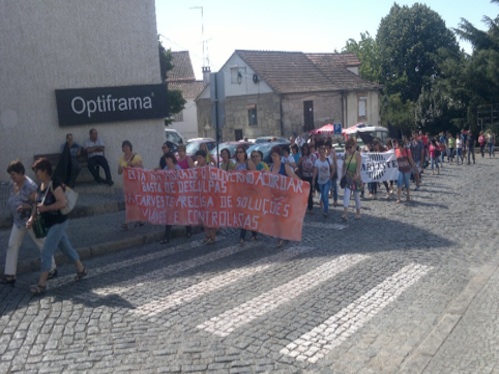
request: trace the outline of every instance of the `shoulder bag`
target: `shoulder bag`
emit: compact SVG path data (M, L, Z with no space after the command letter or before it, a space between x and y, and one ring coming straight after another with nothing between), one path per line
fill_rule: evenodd
M340 181L340 186L343 190L347 185L347 181L346 174L350 165L351 162L355 154L355 152L354 152L351 157L348 164L347 168L344 169L344 172L342 177Z
M39 212L37 208L35 217L34 218L32 222L32 229L34 234L36 238L42 238L46 237L48 230L48 229L45 224L45 222L42 215ZM47 195L48 191L52 186L52 181L51 181L45 192L45 193L41 201L42 206L43 205Z
M79 194L74 190L68 186L64 185L63 184L63 188L66 201L66 206L60 210L63 215L66 215L70 213L74 208L76 204ZM52 193L53 191L52 187L51 185Z

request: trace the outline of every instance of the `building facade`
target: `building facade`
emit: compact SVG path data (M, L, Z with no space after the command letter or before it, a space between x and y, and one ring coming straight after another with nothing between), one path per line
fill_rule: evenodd
M238 140L244 137L251 138L268 135L289 137L318 128L328 123L339 123L345 128L361 122L379 125L379 94L381 87L376 84L362 80L358 75L359 60L352 54L325 53L321 54L307 54L299 52L248 51L236 50L218 73L217 82L217 91L222 93L219 99L219 110L224 114L218 120L222 140ZM205 136L215 137L217 121L213 115L213 82L197 97L198 121L199 132Z

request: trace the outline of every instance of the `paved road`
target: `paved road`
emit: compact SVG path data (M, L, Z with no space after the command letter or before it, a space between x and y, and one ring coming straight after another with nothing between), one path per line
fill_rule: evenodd
M15 288L0 287L0 372L47 373L83 372L100 373L499 373L498 319L499 259L496 248L498 241L498 189L499 161L479 158L477 165L446 165L439 176L426 176L421 190L413 194L414 202L399 205L385 199L365 202L361 221L341 222L339 207L325 219L318 213L306 217L302 242L276 249L274 240L264 238L239 247L237 230L224 230L215 246L202 246L200 233L189 239L175 239L168 248L157 244L148 244L86 260L90 276L80 283L73 283L73 268L61 267L61 276L52 282L44 298L33 298L27 293L28 285L36 281L36 273L20 275Z

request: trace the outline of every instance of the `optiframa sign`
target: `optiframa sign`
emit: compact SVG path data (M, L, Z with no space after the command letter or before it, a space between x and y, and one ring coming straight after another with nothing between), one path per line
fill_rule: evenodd
M163 118L168 116L167 88L163 83L154 85L143 85L111 87L88 88L55 90L59 123L61 127L66 126L84 124L125 121L146 119Z

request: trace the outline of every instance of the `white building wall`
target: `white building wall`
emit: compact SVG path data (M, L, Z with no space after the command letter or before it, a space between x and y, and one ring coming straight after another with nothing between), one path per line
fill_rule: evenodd
M65 133L72 132L76 142L82 144L88 137L89 128L95 127L106 144L106 154L117 186L122 183L116 172L118 159L121 154L121 144L124 139L131 140L135 150L143 156L145 167L150 168L156 166L161 143L164 138L163 119L60 127L58 123L55 90L60 89L155 84L160 83L158 48L154 0L84 0L0 0L0 88L0 165L4 170L11 159L20 158L29 171L35 154L58 152L61 143L65 142ZM0 173L0 181L8 179L7 173Z
M198 132L197 115L197 111L196 104L193 99L186 99L185 109L182 111L183 121L173 122L171 128L175 129L180 133L187 139L195 138L202 136Z

